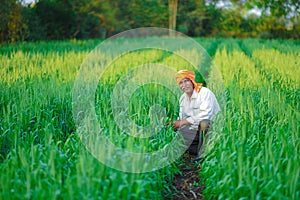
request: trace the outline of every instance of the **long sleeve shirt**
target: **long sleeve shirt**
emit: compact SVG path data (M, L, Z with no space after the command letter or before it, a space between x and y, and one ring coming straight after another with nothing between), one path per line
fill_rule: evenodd
M192 96L190 97L185 93L181 96L180 100L180 104L179 119L182 120L186 119L191 124L189 128L197 131L200 121L205 120L203 119L211 120L212 117L220 111L220 108L216 98L212 91L205 87L202 87L199 93L195 90L193 92Z

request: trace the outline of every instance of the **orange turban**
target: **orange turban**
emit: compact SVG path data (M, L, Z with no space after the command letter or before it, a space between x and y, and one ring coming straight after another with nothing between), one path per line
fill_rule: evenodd
M178 84L179 84L182 79L186 78L190 79L193 84L195 89L196 89L197 92L199 92L202 86L202 83L196 83L195 80L195 73L193 71L185 70L181 70L176 73L175 78Z

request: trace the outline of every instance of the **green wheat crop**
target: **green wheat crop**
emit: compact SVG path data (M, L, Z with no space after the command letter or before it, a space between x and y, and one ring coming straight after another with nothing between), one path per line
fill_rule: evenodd
M0 46L0 199L164 199L173 195L171 182L178 171L179 160L168 166L156 171L138 174L121 172L106 166L93 157L80 140L73 120L72 105L72 91L74 82L82 63L91 50L100 42L96 40L82 41L72 41L26 43ZM273 41L254 39L241 40L233 39L213 39L195 38L210 54L222 78L223 87L214 87L219 78L217 70L212 72L208 85L216 94L222 104L222 111L213 126L211 139L206 152L207 156L199 174L205 185L204 195L209 199L298 199L300 195L300 154L299 126L300 116L299 111L300 93L299 84L300 70L299 41ZM172 66L175 70L192 67L187 61L169 52L158 50L148 49L143 51L132 52L119 58L112 63L99 81L95 97L95 109L104 134L112 140L116 146L134 151L142 146L147 153L162 148L172 140L176 134L170 129L165 129L149 139L135 140L123 133L115 122L112 112L111 97L114 87L121 77L136 66L147 63L154 63ZM128 112L131 120L136 124L144 126L149 124L149 110L154 103L166 107L168 120L176 119L179 107L177 97L166 88L156 84L146 84L138 88L129 99ZM203 81L201 77L197 76L197 81ZM196 53L190 50L189 54Z

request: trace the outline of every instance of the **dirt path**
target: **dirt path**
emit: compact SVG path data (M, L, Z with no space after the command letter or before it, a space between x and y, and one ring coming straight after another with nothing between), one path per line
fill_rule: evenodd
M172 183L175 188L173 192L174 192L173 200L203 200L204 196L202 194L203 189L204 191L204 186L200 183L201 181L199 175L200 165L191 162L192 157L188 155L185 155L183 159L184 159L183 165L179 167L181 172L180 174L176 174L174 179ZM170 199L165 199L168 200Z

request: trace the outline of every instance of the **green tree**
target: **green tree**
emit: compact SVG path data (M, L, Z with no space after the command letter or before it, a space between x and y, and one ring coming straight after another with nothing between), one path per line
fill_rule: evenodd
M199 1L189 0L179 0L178 9L178 17L177 22L178 26L177 29L182 32L190 36L209 36L216 33L220 33L220 24L222 20L222 16L221 9L217 9L217 1L207 1L203 0Z
M22 39L22 35L26 32L27 28L27 27L23 20L22 15L22 6L19 1L11 0L0 0L1 4L0 11L0 19L1 17L0 24L0 43L7 42L16 42Z
M300 7L300 1L298 0L274 1L276 0L249 0L244 3L250 9L256 8L261 10L261 16L258 22L257 30L261 32L261 37L274 38L300 38L300 33L299 35L300 30L299 25L297 18L299 19Z
M128 22L131 28L144 27L163 27L167 28L168 26L168 8L167 1L165 0L131 0L129 6L129 13L131 21Z
M39 28L43 33L44 39L56 39L79 38L93 38L106 37L107 35L111 35L114 31L114 27L117 23L115 19L115 11L111 6L108 0L40 0L32 7L33 11L30 16L30 20L34 19L32 25L37 26L35 25L39 24ZM30 30L34 30L33 26ZM37 34L33 34L34 36Z
M133 21L133 17L131 16L131 12L130 8L131 0L113 0L115 1L110 1L111 5L111 6L115 8L115 17L118 23L116 23L115 30L117 32L121 32L130 29Z
M22 10L22 15L26 24L28 28L26 34L23 35L23 40L21 41L26 40L35 41L42 40L47 38L46 36L47 34L45 28L46 27L42 25L41 20L36 13L36 8L35 10L34 5L30 5L28 6L24 6Z
M71 7L71 2L67 0L41 0L36 3L36 4L33 9L34 9L37 16L40 22L40 26L44 29L46 33L46 38L44 39L66 39L71 37L71 33L74 31L75 17Z
M283 17L281 16L288 17L291 15L299 15L300 11L300 1L298 0L287 0L283 1L271 0L248 0L244 3L250 8L254 8L256 7L262 10L262 15L267 15L269 11L271 15L278 17Z
M206 18L204 21L204 27L203 27L205 31L204 36L213 36L218 35L221 31L222 29L220 25L223 20L223 17L222 12L220 9L216 8L216 5L214 4L208 4L206 8Z
M116 9L112 7L108 0L84 0L86 1L80 0L83 2L81 7L79 7L79 15L81 15L81 20L76 22L78 23L76 24L80 23L81 29L81 37L85 37L87 36L90 38L95 38L100 37L104 38L113 34L115 30L115 28L118 22L117 23L116 16Z

